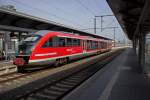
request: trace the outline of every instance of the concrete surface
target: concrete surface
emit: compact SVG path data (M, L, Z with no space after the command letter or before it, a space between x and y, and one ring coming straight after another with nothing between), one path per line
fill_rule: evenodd
M147 79L143 73L142 75L142 70L138 63L137 57L133 50L134 49L128 48L130 49L127 49L120 55L110 63L108 64L101 70L88 80L76 89L62 99L65 100L150 100L150 94L149 96L150 90L150 82L148 78Z

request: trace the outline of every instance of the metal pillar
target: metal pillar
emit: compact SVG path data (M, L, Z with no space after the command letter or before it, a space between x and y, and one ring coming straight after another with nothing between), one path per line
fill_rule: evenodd
M96 35L96 18L99 17L100 17L101 23L101 29L100 27L102 33L103 25L103 17L112 16L114 15L102 15L100 16L95 16L94 21L94 32Z
M115 32L116 32L114 27L114 48L115 46L115 42L116 44L115 39L116 39L115 36Z
M138 44L137 43L137 38L134 37L133 41L132 42L133 48L136 53L137 53L136 49Z
M6 31L4 34L4 52L5 60L8 60L8 48L9 50L8 46L10 45L10 32Z
M21 33L19 31L18 36L18 41L21 41Z
M103 16L100 16L101 20L101 33L103 29L102 30L103 26Z
M143 34L140 35L139 44L139 63L142 67L144 72L145 59L145 35Z
M141 57L142 55L141 59L142 57L141 61L142 59L141 64L144 68L145 64L145 34L146 33L142 34L142 54Z
M96 16L94 19L94 32L96 35Z
M139 63L143 70L144 72L145 59L145 34L142 30L142 25L140 25L139 36Z

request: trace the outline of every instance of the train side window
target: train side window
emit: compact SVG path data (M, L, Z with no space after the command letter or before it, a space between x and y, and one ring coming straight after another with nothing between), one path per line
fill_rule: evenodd
M78 39L72 39L73 41L72 45L73 43L73 46L80 46L80 40Z
M65 39L65 38L60 37L59 40L59 47L65 47L66 46Z
M44 48L49 47L53 47L53 45L52 38L51 38L45 42L42 46Z
M95 41L95 49L98 49L98 43L99 42Z
M55 37L57 36L53 37L53 47L59 47L59 37Z
M53 47L53 42L52 38L50 39L49 40L49 47Z
M67 40L67 46L72 46L73 44L73 42L71 38L66 38Z
M94 46L94 44L92 40L91 42L91 50L93 50Z
M92 50L95 49L96 49L96 42L94 41L92 41Z
M99 42L99 44L98 48L101 49L101 42Z
M80 46L80 39L77 39L77 45Z
M101 45L101 49L103 49L103 46L104 44L102 40Z
M76 43L77 39L72 39L72 44L73 46L77 46L77 41Z
M104 41L102 47L104 50L105 46L105 42Z

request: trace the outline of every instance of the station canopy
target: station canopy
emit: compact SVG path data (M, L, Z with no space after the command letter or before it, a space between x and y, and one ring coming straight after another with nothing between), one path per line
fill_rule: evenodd
M44 30L57 31L61 31L75 33L81 35L90 36L96 38L100 38L108 40L110 39L97 35L88 33L88 32L81 31L75 28L69 27L62 24L57 23L49 20L44 19L29 15L19 12L11 10L4 9L0 8L0 30L11 31L11 32L15 31L20 32L32 32L40 30Z
M113 12L120 24L125 33L128 35L129 39L133 40L135 36L136 37L139 37L139 33L140 33L144 34L149 32L150 30L150 0L107 0L108 3Z

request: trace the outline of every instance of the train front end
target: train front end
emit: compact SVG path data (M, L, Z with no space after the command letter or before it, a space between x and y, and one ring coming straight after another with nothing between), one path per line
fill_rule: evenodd
M19 45L19 49L17 55L16 53L16 57L13 61L13 64L17 65L18 68L22 69L23 67L28 65L30 57L34 48L41 37L38 35L27 35L29 36L25 37L25 39L20 42Z

